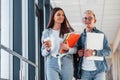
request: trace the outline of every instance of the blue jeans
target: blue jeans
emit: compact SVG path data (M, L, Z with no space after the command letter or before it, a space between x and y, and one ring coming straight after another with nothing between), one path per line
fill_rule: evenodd
M62 64L61 70L59 69L58 62L58 58L57 58L50 56L49 57L47 60L46 68L47 70L47 80L72 80L73 76L73 60L72 56L68 55L65 56L61 58Z
M88 71L82 70L82 73L81 80L106 80L106 77L105 72L100 72L100 73L96 71Z

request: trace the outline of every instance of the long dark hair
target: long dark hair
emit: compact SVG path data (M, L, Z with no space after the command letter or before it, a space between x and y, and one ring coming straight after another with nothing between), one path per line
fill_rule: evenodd
M52 9L50 16L50 18L48 23L47 28L53 28L54 24L54 16L57 11L62 10L64 14L64 20L62 24L61 25L60 33L59 36L62 37L63 37L65 33L68 33L74 31L74 30L69 23L69 22L66 17L64 12L63 9L59 8L60 7L56 7Z

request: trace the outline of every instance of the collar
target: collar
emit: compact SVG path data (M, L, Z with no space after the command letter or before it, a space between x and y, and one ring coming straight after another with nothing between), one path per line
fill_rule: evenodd
M91 31L92 32L96 31L97 30L95 26ZM86 29L84 29L85 34L86 33Z

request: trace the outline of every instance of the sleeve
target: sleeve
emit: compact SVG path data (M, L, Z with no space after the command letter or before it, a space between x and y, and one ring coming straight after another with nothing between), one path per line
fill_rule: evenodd
M75 47L72 48L71 47L67 53L68 54L76 54L77 48Z
M50 51L48 52L43 45L43 43L44 39L48 37L49 35L48 34L48 30L46 28L42 33L41 44L42 42L41 53L42 51L42 56L46 56L50 54Z

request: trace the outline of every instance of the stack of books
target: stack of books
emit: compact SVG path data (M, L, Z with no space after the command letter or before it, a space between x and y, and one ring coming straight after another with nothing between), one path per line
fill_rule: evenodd
M76 33L68 33L65 38L63 42L67 42L70 48L74 47L76 43L80 37L80 34ZM60 49L60 53L65 53L66 51L62 49Z

